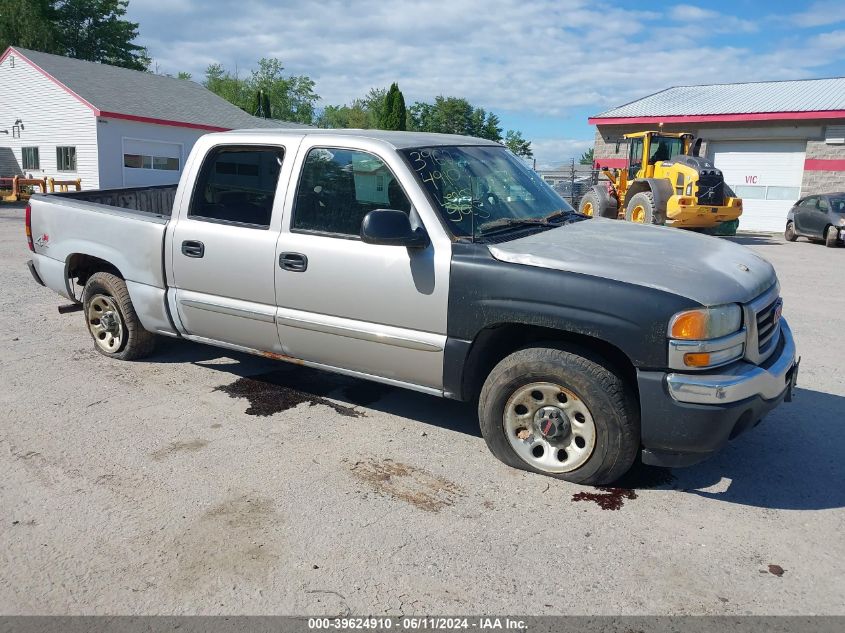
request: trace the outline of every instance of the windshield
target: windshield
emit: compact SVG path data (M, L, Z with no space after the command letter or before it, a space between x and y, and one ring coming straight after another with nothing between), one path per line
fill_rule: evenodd
M841 197L829 197L830 208L836 213L845 214L845 198Z
M570 206L535 172L529 169L504 147L484 146L440 146L402 150L412 169L455 235L476 238L512 227L522 227L533 224L546 226L549 216L575 213Z
M683 154L683 143L681 138L673 137L669 137L654 135L651 140L649 155L649 163L653 164L659 161L666 161L677 155Z

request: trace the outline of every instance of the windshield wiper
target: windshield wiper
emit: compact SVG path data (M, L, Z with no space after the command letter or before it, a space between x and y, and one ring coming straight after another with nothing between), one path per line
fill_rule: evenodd
M516 226L522 226L535 225L544 226L548 224L545 218L502 218L490 221L481 224L478 228L479 232L483 233Z
M483 223L479 227L479 231L483 233L516 226L553 226L555 221L573 214L575 212L565 209L561 209L541 218L502 218Z

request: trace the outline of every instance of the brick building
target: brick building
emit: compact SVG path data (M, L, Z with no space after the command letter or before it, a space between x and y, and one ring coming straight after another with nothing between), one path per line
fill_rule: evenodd
M845 190L845 78L673 87L591 117L589 123L596 125L595 160L603 166L622 167L627 164L627 145L622 138L625 133L644 130L689 131L702 139L701 155L709 157L723 172L726 181L745 202L741 228L745 230L778 231L783 229L787 211L798 198L808 194Z

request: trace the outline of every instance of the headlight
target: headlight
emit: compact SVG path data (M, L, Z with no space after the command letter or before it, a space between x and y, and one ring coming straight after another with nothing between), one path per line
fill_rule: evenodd
M678 313L670 320L668 336L673 339L690 340L708 340L723 337L738 331L741 325L742 312L739 304L726 304L720 306L690 310Z
M669 365L671 369L688 370L700 370L717 367L734 361L744 356L746 332L742 327L742 310L738 304L727 304L710 308L703 308L685 311L677 314L671 319L669 326Z

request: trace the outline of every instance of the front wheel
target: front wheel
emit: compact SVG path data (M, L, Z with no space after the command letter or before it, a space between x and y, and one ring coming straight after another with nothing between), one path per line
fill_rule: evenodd
M579 353L556 348L533 347L521 350L505 358L492 370L482 389L479 401L479 418L482 434L491 452L504 463L514 467L578 483L599 485L613 482L629 470L638 452L640 436L639 410L635 400L623 379L605 362L585 351Z
M838 232L837 228L832 226L828 226L825 232L825 246L832 248L837 247L838 236Z
M657 209L653 193L650 191L644 191L636 194L630 198L626 205L625 220L636 223L661 225L665 224L665 213Z
M798 239L794 229L794 223L791 221L789 221L786 226L785 230L784 235L785 240L789 242L794 242Z
M89 278L83 290L83 310L89 332L94 342L96 350L106 356L123 360L131 360L147 356L153 351L155 343L155 335L145 330L139 320L133 306L124 280L113 274L99 271Z

